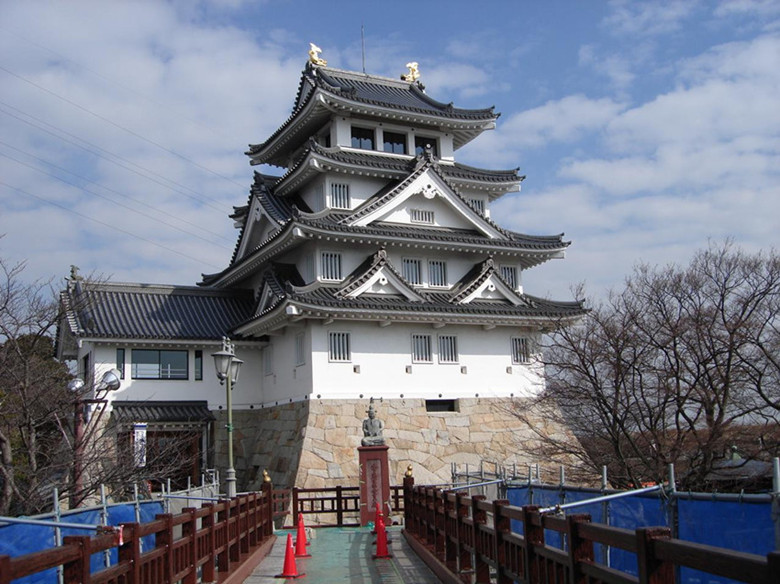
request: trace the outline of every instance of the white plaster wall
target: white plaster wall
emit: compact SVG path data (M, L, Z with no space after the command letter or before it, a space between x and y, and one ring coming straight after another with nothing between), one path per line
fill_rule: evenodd
M273 373L269 374L261 370L263 393L263 404L278 405L287 402L291 399L296 400L304 399L311 393L312 379L312 361L310 356L311 338L308 328L301 325L297 326L286 327L281 335L271 337L270 342L273 352ZM301 365L296 364L295 338L301 331L304 335L304 348L305 362Z
M538 393L543 387L543 367L536 359L531 365L511 365L510 338L514 336L528 336L535 339L534 334L509 327L498 327L487 331L479 327L451 326L435 329L427 324L418 326L394 324L386 327L373 323L357 323L338 321L327 325L314 323L312 327L313 397L345 399L365 397L409 398L450 399L465 397L495 397L526 396ZM332 332L350 332L352 360L348 363L328 363L328 333ZM411 334L431 334L434 353L434 363L412 363L411 350ZM457 364L438 364L438 338L440 334L457 336L459 360Z
M349 184L350 198L351 209L355 209L369 198L375 194L387 184L386 180L353 175L350 176L339 173L334 173L329 175L326 191L328 194L329 203L330 188L330 184L335 183L345 183Z
M113 345L84 342L80 350L79 357L80 363L87 352L91 352L95 375L95 379L99 381L104 372L116 366L116 348L125 348L125 376L119 389L105 397L110 401L195 401L206 400L212 410L226 406L226 389L217 379L211 354L221 349L221 344L163 345L135 345L129 342ZM189 380L147 380L131 379L131 353L133 348L152 349L185 349L189 351ZM249 404L264 402L260 380L260 354L257 349L236 346L236 356L244 361L241 369L238 383L234 386L232 400L235 408L248 407ZM194 380L194 352L197 348L203 351L203 379L199 381Z

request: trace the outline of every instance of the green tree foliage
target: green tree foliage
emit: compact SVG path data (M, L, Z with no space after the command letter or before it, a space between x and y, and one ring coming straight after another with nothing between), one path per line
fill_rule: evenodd
M681 488L699 490L711 488L711 473L736 448L745 459L767 459L778 454L780 408L779 355L780 257L776 252L748 254L728 242L697 252L687 266L652 267L640 264L628 278L623 289L611 292L605 301L595 306L581 325L561 329L551 336L546 352L547 387L536 404L548 416L569 426L580 442L543 436L544 453L574 456L595 473L606 464L613 486L628 487L665 479L669 463L674 463Z

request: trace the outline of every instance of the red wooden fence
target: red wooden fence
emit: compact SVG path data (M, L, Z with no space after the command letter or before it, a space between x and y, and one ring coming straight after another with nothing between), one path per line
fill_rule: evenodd
M199 508L187 508L179 515L158 514L154 521L142 524L124 523L116 531L95 536L65 536L62 546L18 557L0 556L0 584L9 584L12 580L62 566L65 584L172 584L180 581L186 584L194 584L199 581L241 582L269 549L273 541L274 493L270 484L265 484L262 492L244 495L215 504L207 504ZM102 570L90 572L90 555L118 547L118 562ZM155 547L141 553L141 538L154 534ZM257 561L247 562L253 556Z
M600 583L617 584L641 583L658 584L675 582L676 567L686 567L719 576L756 584L777 584L780 580L780 552L772 552L766 557L673 539L668 528L654 527L629 530L591 523L589 515L570 515L565 518L540 514L536 506L516 507L503 500L488 502L484 496L468 496L459 492L414 486L413 479L405 479L404 489L406 537L412 546L429 564L444 582L486 584L491 582L491 571L497 584L520 582L528 584ZM636 553L638 576L616 570L596 561L593 550L595 542ZM545 545L545 529L559 532L566 543L566 550ZM512 519L522 523L522 535L511 530Z

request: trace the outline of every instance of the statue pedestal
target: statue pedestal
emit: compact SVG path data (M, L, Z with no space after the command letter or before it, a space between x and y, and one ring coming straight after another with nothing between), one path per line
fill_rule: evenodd
M370 522L376 522L376 504L379 503L386 522L390 508L388 504L390 497L388 454L389 447L385 445L380 446L358 446L360 475L360 522L362 526Z

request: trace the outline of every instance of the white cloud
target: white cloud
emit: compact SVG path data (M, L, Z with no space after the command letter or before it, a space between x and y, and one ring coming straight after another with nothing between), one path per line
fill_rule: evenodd
M484 135L468 149L469 156L485 162L490 161L505 164L520 158L520 151L532 148L540 148L553 143L570 143L580 140L583 136L600 132L620 113L624 106L608 98L590 99L582 95L571 95L558 100L551 100L541 106L499 119L498 126L494 132Z
M602 24L608 31L618 35L631 36L651 36L665 34L679 30L683 21L695 11L698 3L694 0L653 1L635 2L628 0L615 0L610 3L611 12L604 20Z

